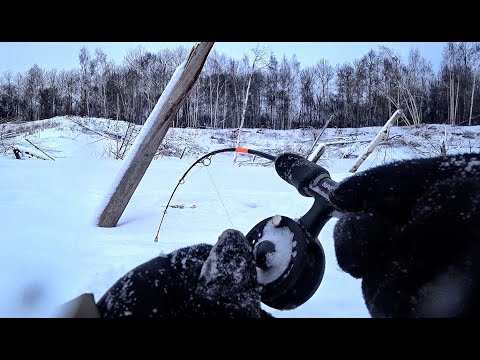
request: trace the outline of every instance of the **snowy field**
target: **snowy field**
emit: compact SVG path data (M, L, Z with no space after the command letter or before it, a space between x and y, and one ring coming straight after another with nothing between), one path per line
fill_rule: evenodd
M165 205L178 180L195 159L209 151L233 145L234 133L230 130L170 129L159 154L152 163L116 227L110 229L95 227L94 222L97 209L122 163L113 156L120 146L112 134L125 134L126 124L98 119L55 118L24 125L0 125L0 280L0 317L53 317L58 305L84 292L93 292L97 300L119 278L132 268L160 254L201 242L214 244L224 229L234 228L246 233L257 223L267 217L279 214L294 218L301 217L310 207L314 200L300 196L295 189L279 178L272 166L261 166L248 155L239 158L241 166L232 164L233 153L214 156L209 167L198 165L190 173L175 195L161 229L158 244L154 239ZM369 317L361 293L359 282L341 271L336 262L333 246L332 231L335 220L331 220L319 235L327 258L325 276L315 295L305 304L294 310L283 312L264 307L278 317ZM417 128L391 128L391 141L379 147L361 167L359 171L397 159L437 155L443 138L449 152L480 152L480 127L447 127L436 125ZM356 157L380 128L328 130L322 135L322 142L341 142L330 145L319 163L329 170L334 180L338 181L346 177ZM285 151L307 154L320 130L302 130L280 131L246 129L241 145L275 154ZM35 144L56 160L46 160L26 156L20 161L15 159L11 146L42 156L31 144ZM219 192L226 209L222 205L215 187ZM133 128L132 138L139 131Z

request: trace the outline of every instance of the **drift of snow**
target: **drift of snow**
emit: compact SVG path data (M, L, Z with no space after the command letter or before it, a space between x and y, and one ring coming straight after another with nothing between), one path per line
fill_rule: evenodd
M267 254L267 263L268 267L265 271L257 267L257 279L260 284L268 284L276 280L284 273L288 266L291 258L295 256L295 252L292 255L294 234L286 227L275 228L271 221L268 221L264 228L262 237L259 239L258 244L264 241L269 241L273 243L275 247L275 252Z
M112 182L110 189L106 192L105 197L98 207L94 216L95 225L97 224L100 217L119 185L126 172L130 166L134 158L137 154L140 146L144 141L146 136L151 130L162 108L165 104L175 86L183 73L187 61L183 61L176 69L169 82L165 88L157 103L141 129L122 162L122 166Z

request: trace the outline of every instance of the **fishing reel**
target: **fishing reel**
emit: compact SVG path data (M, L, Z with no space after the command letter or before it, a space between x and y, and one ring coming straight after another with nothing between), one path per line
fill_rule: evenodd
M257 270L257 279L260 286L261 299L263 303L271 307L282 310L294 309L309 300L319 287L323 277L325 266L325 258L323 249L317 237L325 224L338 213L334 208L329 199L329 194L338 184L331 179L327 170L316 164L296 154L285 153L277 157L257 150L237 147L215 150L201 157L191 165L179 180L167 203L154 241L158 241L159 232L168 208L177 188L182 184L189 171L198 164L209 165L211 157L217 154L228 152L233 152L256 155L275 162L275 169L281 178L296 188L302 196L314 198L314 203L307 213L297 220L293 220L287 217L278 215L265 219L253 227L245 237L253 246Z
M331 179L327 170L316 164L298 155L286 153L275 158L275 169L281 178L296 188L301 195L314 198L314 203L307 213L296 221L290 218L278 215L264 219L252 228L245 237L253 245L257 269L257 279L260 286L261 301L274 309L285 310L293 309L303 304L311 298L318 288L323 278L325 266L325 258L324 251L317 237L325 224L334 216L336 211L329 199L329 193L338 185Z

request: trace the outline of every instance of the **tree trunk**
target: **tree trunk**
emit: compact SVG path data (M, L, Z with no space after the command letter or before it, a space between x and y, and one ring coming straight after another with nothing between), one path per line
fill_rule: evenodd
M449 100L448 109L448 116L450 124L452 124L453 108L453 84L452 86L453 78L453 77L450 71L449 84L449 95L448 102Z
M249 78L247 87L246 92L245 100L244 101L242 113L241 120L238 130L237 140L236 143L236 147L239 147L241 133L244 123L245 116L248 103L249 92L252 78L253 76L253 70ZM235 152L234 159L234 163L236 162L237 156L237 152Z
M118 122L119 118L119 94L117 91L117 106L116 119Z
M107 114L106 97L106 87L104 82L103 87L103 97L104 113L104 117L107 118Z
M54 116L56 116L55 101L55 93L52 89L52 116L56 117Z
M456 121L457 117L458 103L459 89L459 85L460 81L458 79L457 86L456 98L455 105L454 116L452 125L454 125Z
M214 112L214 127L216 130L218 123L218 111L219 93L219 75L217 75L216 93L215 107Z
M199 116L198 117L199 107L199 100L198 89L199 87L198 84L195 90L195 94L196 94L195 98L195 102L194 107L195 105L194 114L194 127L196 127L198 126L198 122Z
M87 112L87 116L90 117L90 108L89 99L89 95L88 86L85 91L86 97L86 102Z
M473 107L474 94L475 90L476 78L476 74L474 74L472 90L471 99L470 109L469 116L469 126L471 126L472 115Z
M225 76L224 87L224 96L223 113L223 122L222 127L224 130L226 125L227 109L227 81Z
M238 113L239 113L238 106L238 96L237 85L237 81L234 81L234 85L235 101L235 120L234 118L235 123L237 123ZM233 124L233 121L232 122Z
M212 83L211 79L212 75L210 75L209 78L209 85L210 103L210 127L213 128L213 94Z

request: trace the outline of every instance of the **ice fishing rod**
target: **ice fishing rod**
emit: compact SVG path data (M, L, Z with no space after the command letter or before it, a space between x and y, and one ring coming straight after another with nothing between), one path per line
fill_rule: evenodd
M201 163L205 166L210 166L212 156L220 153L231 152L235 152L239 153L257 155L267 159L273 161L275 160L275 156L256 150L240 147L234 148L226 148L213 151L208 153L195 161L185 172L177 183L168 201L162 216L156 235L154 241L158 243L158 238L160 229L169 206L172 199L176 191L180 185L184 183L185 178L188 174L197 164Z
M337 183L332 180L327 170L297 154L285 153L278 156L274 156L255 150L244 148L228 148L213 151L203 156L193 163L183 175L177 184L166 206L162 219L163 220L173 195L188 173L194 166L200 163L206 166L210 165L212 156L224 152L233 152L254 154L273 161L278 175L289 184L295 187L302 196L315 198L311 208L301 217L295 220L285 216L275 215L267 218L258 223L247 233L246 238L253 248L257 271L257 276L262 302L270 307L281 310L293 309L305 303L315 294L323 278L325 267L325 257L323 248L318 239L320 233L324 225L333 217L338 217L340 213L330 201L330 193L337 187ZM158 233L154 241L158 241Z

